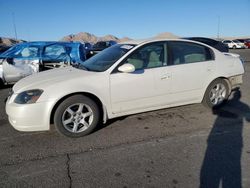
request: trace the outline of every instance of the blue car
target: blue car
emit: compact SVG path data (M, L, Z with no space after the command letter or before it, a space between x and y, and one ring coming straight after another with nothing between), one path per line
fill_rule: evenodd
M44 71L45 70L79 64L86 60L86 45L79 42L24 42L16 45L6 51L0 55L0 83L8 84L16 82L22 78L32 74L36 72Z

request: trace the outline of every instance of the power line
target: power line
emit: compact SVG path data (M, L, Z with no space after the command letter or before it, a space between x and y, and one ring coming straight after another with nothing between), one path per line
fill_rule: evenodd
M218 16L218 20L217 33L217 37L219 40L220 36L220 16Z

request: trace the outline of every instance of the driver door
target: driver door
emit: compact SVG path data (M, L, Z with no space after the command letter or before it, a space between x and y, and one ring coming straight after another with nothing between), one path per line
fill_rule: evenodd
M127 58L126 58L122 64L128 63L135 66L135 71L131 73L126 73L120 72L116 69L111 73L110 78L111 101L112 105L112 110L114 114L118 113L122 113L139 112L150 110L150 108L156 108L160 106L162 102L162 98L160 95L166 95L167 91L163 94L161 93L159 96L159 91L156 82L158 82L157 75L162 74L162 70L164 56L161 55L164 54L164 45L157 43L153 43L149 45L148 44L138 49L134 52ZM168 87L170 83L169 81L164 79L165 87Z
M60 44L51 44L46 46L45 45L42 55L42 65L41 70L46 70L68 66L71 64L71 59L69 53L70 55L71 48Z
M36 72L39 72L39 47L35 46L27 46L16 52L14 56L10 58L7 58L3 63L3 74L4 78L7 83L12 83L16 82L22 78L32 74Z

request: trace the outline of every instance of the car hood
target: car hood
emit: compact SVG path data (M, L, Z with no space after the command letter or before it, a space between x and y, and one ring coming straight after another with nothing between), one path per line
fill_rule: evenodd
M83 77L88 77L98 73L75 68L73 67L67 67L63 68L58 68L38 73L36 73L30 76L24 78L19 81L14 85L13 89L14 93L19 93L26 90L35 89L42 89L46 87L55 85L62 82L69 81L76 78Z

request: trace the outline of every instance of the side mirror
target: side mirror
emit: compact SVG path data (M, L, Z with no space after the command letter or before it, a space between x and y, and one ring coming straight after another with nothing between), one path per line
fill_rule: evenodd
M125 64L124 64L117 69L121 72L127 73L131 73L135 71L135 66L131 64L127 63Z

